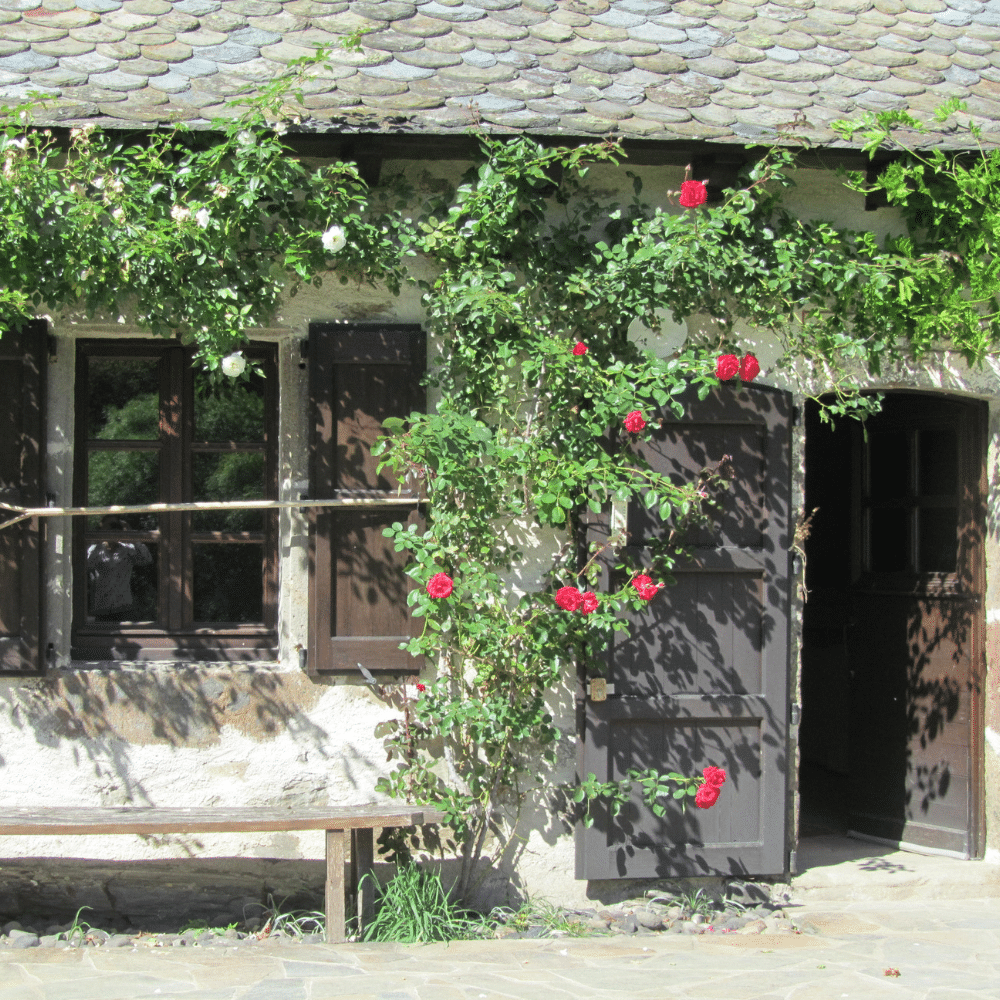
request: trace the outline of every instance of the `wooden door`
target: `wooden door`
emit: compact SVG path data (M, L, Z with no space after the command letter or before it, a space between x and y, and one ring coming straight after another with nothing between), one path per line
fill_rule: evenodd
M854 558L847 637L851 700L849 830L866 836L969 857L980 852L979 760L982 669L983 526L984 404L911 393L887 394L882 412L854 432Z
M709 763L725 768L728 778L718 804L709 810L668 806L664 818L657 818L637 794L616 819L604 808L594 808L595 826L578 830L577 877L590 879L641 878L728 874L763 875L786 872L786 810L789 749L786 723L789 664L790 551L790 395L762 387L720 385L704 400L689 392L682 420L669 411L656 415L637 447L652 467L687 482L722 464L731 486L718 494L719 508L710 523L686 532L691 554L675 571L676 583L662 590L643 613L632 616L632 633L615 637L607 657L607 680L614 690L603 703L581 698L580 772L608 780L623 780L631 768L698 774ZM669 528L654 513L635 503L627 512L628 546L625 555L638 565L651 565L651 547ZM607 516L589 527L590 540L602 541L612 527Z

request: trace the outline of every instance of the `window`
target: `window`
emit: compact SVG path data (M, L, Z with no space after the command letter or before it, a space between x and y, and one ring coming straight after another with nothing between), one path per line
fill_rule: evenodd
M75 504L82 506L137 505L159 502L236 501L276 497L277 355L272 345L252 345L244 354L265 376L214 382L191 359L191 351L173 341L80 341L77 358ZM78 518L74 538L75 587L73 657L77 659L240 659L270 659L276 657L276 511L231 510L196 512L144 512Z
M421 664L398 646L410 637L413 624L406 600L413 583L404 573L406 554L395 552L392 542L383 536L383 529L394 522L420 524L420 514L416 497L386 470L377 474L378 460L369 453L387 417L406 417L425 406L421 382L426 360L426 340L419 326L386 324L314 324L310 329L309 353L312 438L311 496L321 500L363 496L374 502L371 506L316 509L312 519L311 544L309 670L314 671L357 671L360 665L371 671L416 672ZM380 503L397 497L409 503Z

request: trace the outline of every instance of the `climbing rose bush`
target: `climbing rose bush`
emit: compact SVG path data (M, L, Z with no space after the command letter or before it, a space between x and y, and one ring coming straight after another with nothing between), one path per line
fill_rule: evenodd
M577 342L574 347L572 351L573 355L578 356L582 356L587 353L588 349L585 343L581 342Z

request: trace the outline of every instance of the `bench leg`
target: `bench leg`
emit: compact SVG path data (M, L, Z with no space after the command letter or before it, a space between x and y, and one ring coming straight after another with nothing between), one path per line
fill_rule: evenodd
M345 843L344 830L326 830L326 863L327 867L325 891L326 941L330 943L341 943L346 940L344 874L345 852Z
M359 923L359 930L367 926L374 917L375 888L374 875L374 863L373 830L369 828L352 829L352 869L353 879L352 890L355 894Z

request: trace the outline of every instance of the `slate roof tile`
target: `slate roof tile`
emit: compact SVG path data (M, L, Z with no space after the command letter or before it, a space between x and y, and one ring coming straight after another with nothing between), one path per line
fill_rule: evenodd
M141 47L133 42L125 40L121 41L109 43L100 43L93 47L98 53L116 61L123 59L129 59L140 55Z
M648 43L629 38L612 43L608 46L611 50L631 57L651 55L657 54L661 51L659 46L653 43Z
M172 9L172 5L164 0L125 0L122 5L121 9L127 13L141 15L150 15L157 16L169 13Z
M647 100L633 107L633 112L636 116L655 121L674 124L692 120L691 112L685 108L672 107Z
M196 29L175 33L175 40L183 44L200 47L223 44L230 38L227 33L208 30L200 27Z
M87 74L75 73L65 67L57 67L49 70L39 71L31 74L31 81L39 87L50 91L54 88L60 88L64 86L83 84L87 82Z
M437 75L447 80L470 81L484 84L499 81L508 81L514 78L515 72L513 67L500 63L492 67L476 67L464 63L460 65L444 67L438 71Z
M282 6L280 2L268 2L268 0L226 0L221 5L223 9L232 13L246 17L271 15L279 13Z
M32 49L45 55L50 55L58 57L78 55L94 49L96 43L77 40L68 36L63 38L49 42L32 43Z
M27 42L7 41L0 40L0 55L9 55L28 50L29 46ZM47 54L57 54L55 53L44 53ZM59 44L54 42L49 44Z
M192 47L175 39L173 42L156 45L144 45L140 47L141 54L149 59L175 62L189 58L192 54Z
M308 18L297 16L287 11L283 10L273 14L247 16L247 25L283 35L288 32L302 30L308 27Z
M67 29L73 27L78 27L93 23L100 19L100 15L95 12L77 9L66 10L51 13L46 9L46 13L35 15L27 11L23 16L24 22L59 29Z
M437 68L449 65L455 65L463 61L459 53L438 52L425 48L421 48L416 50L396 53L396 58L401 62L415 66L429 68ZM269 54L267 50L261 50L265 54Z
M236 14L228 10L216 10L209 14L200 15L198 20L202 27L210 31L220 31L227 34L235 28L241 28L247 23L247 19L241 14Z
M191 86L191 78L186 76L172 71L162 75L154 77L149 80L149 87L169 93L174 93L186 90Z
M8 40L29 42L38 41L49 41L64 37L68 34L68 29L43 26L22 22L3 26L3 36Z
M989 59L982 56L960 52L956 52L952 58L953 64L968 70L978 70L990 65Z
M610 27L596 23L591 23L590 25L578 27L574 29L577 36L587 39L608 43L624 40L630 38L626 29Z
M78 0L76 6L81 9L98 13L104 13L121 8L122 0Z
M117 67L118 63L117 59L105 56L96 51L92 51L78 56L62 58L60 65L72 71L85 74L107 72Z
M157 20L155 16L129 13L123 10L117 10L101 16L101 24L127 31L156 26Z
M449 32L448 34L428 39L425 46L431 50L458 53L470 50L476 46L472 39L454 32Z
M373 20L389 22L399 19L413 16L417 9L416 4L401 2L395 2L395 0L382 0L382 2L365 2L353 4L353 9L356 14Z
M174 32L156 27L151 27L137 31L130 32L127 37L132 41L141 44L165 44L177 38Z
M173 4L174 9L196 17L200 17L204 15L220 9L221 5L217 0L178 0Z

